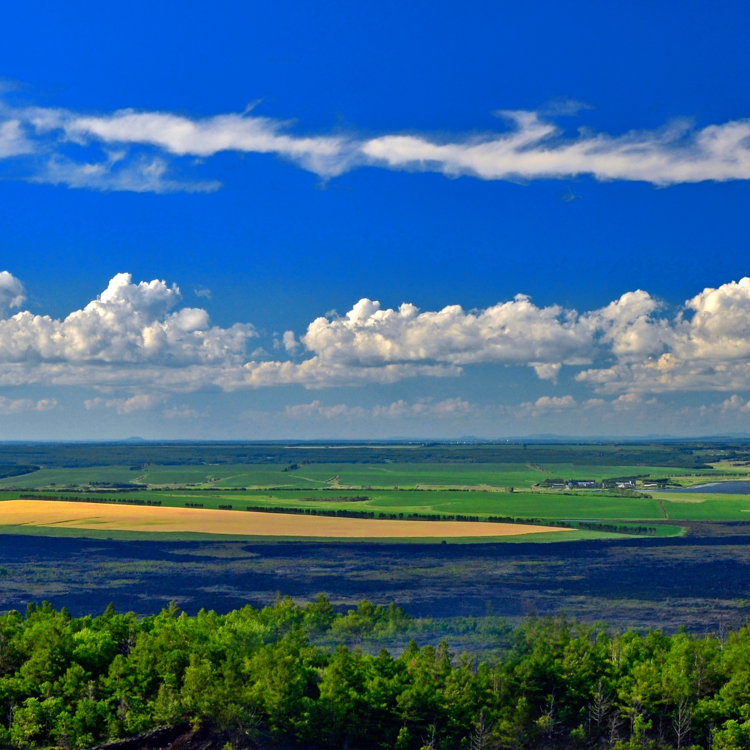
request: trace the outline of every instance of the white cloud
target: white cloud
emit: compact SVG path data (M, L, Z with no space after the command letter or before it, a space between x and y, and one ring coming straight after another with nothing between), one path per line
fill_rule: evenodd
M319 175L334 176L345 170L351 151L345 138L337 136L295 136L287 132L291 123L276 119L248 114L225 114L199 119L192 119L170 113L121 110L107 116L87 116L64 110L33 108L22 113L38 134L62 133L66 140L81 144L97 141L107 144L127 145L132 144L154 146L174 155L208 157L224 151L280 155Z
M684 308L671 320L650 315L655 309L647 299L638 300L632 307L642 309L635 315L617 321L607 340L612 343L612 351L620 360L610 367L585 370L576 377L581 381L592 385L604 392L628 391L659 392L686 390L742 390L750 388L750 278L744 278L737 282L731 282L716 288L707 288L684 304Z
M430 417L445 418L464 416L475 411L475 407L469 402L458 397L448 399L435 403L428 401L422 401L411 404L404 400L399 400L387 406L375 406L372 411L374 417L397 418Z
M345 166L345 143L340 137L297 137L281 132L289 124L270 118L235 114L221 115L200 120L194 120L165 113L141 113L126 109L107 117L70 117L63 126L69 138L96 137L107 143L150 143L178 155L211 156L222 151L235 151L257 153L276 153L298 162L305 168L318 174L330 176L340 173Z
M698 360L693 361L681 359L670 352L656 358L650 358L642 362L626 364L617 364L607 368L585 370L575 376L579 382L593 386L600 393L616 393L625 391L648 393L662 393L682 391L741 391L750 389L750 362L743 361L735 362Z
M509 132L468 139L437 141L421 135L385 135L362 144L362 152L376 163L392 169L409 169L440 172L449 176L467 175L489 180L524 180L567 177L589 174L600 180L643 181L659 185L750 178L750 120L738 120L693 131L684 123L677 123L660 131L634 131L621 136L595 134L582 130L576 138L566 139L554 123L541 119L536 112L511 111L503 113L513 126Z
M296 341L294 331L287 331L283 334L282 341L283 345L286 351L290 353L294 353L300 346L299 342Z
M428 400L410 403L404 400L399 400L387 405L380 405L367 409L358 406L350 407L344 404L325 406L317 399L307 404L300 404L286 407L284 412L286 417L299 420L323 417L327 419L346 418L344 419L369 417L391 419L426 417L446 418L463 416L471 413L476 410L473 405L460 398L451 398L433 404Z
M733 412L750 413L750 400L746 400L735 394L721 403L719 407L722 411L729 412Z
M448 399L432 404L428 404L428 413L441 416L455 416L470 413L476 409L470 402L457 397Z
M247 344L258 335L252 325L240 322L226 328L212 325L204 308L180 307L180 289L161 280L134 283L129 274L117 274L98 298L61 320L23 310L0 321L0 386L31 385L82 386L161 395L213 386L229 391L295 384L313 389L340 385L387 384L414 377L457 377L468 367L481 363L530 366L542 380L558 381L565 367L585 368L574 376L602 393L621 394L706 390L740 392L750 389L750 278L704 290L669 315L667 307L643 291L629 292L601 309L582 313L557 306L538 307L525 294L482 310L467 311L456 305L437 311L422 311L407 302L396 309L383 309L378 302L362 298L346 315L315 319L300 339L288 330L277 341L278 358L271 358L262 346L247 355ZM23 285L8 272L0 273L0 305L19 306L24 300ZM437 404L409 405L414 413L436 413ZM553 400L530 405L538 411L564 406ZM441 402L447 411L460 408L460 402ZM406 408L397 402L382 411Z
M100 397L84 401L85 408L90 410L102 407L109 408L114 408L118 414L127 414L139 411L149 411L162 402L163 397L156 394L143 393L127 398L104 399Z
M17 118L11 118L4 121L0 121L0 158L8 158L33 153L35 150L35 145L31 140L27 139L23 131L23 121Z
M170 179L165 176L168 168L167 162L161 158L142 155L132 159L126 159L124 154L111 154L106 158L97 162L77 162L63 155L55 154L50 157L43 166L28 178L29 182L48 184L110 192L122 191L143 193L212 192L220 188L220 183L214 180L206 181L185 181Z
M568 411L579 407L578 402L570 395L559 397L553 397L545 396L541 397L534 402L523 402L516 410L517 416L525 417L529 416L534 417L538 417L552 412L556 412Z
M538 367L545 374L553 372L554 368L547 370L541 365L588 359L593 341L590 325L579 323L577 315L558 306L539 308L525 295L518 294L513 300L477 312L468 312L456 304L435 312L421 312L413 305L405 303L398 310L382 309L379 302L363 298L344 316L331 319L321 317L312 322L301 340L322 362L331 364L377 366L388 363L435 361L456 365L463 365L482 362L522 363Z
M542 380L547 380L556 381L560 371L562 368L562 363L533 363L529 363L536 373L538 378Z
M3 314L9 308L18 308L23 304L26 298L23 284L8 271L2 271L0 274L0 314Z
M52 398L44 399L36 401L29 399L11 399L0 396L0 414L7 415L30 411L48 411L54 409L57 405L57 401Z
M238 390L244 388L257 388L280 385L297 384L310 388L322 388L338 385L358 385L371 383L390 384L404 379L422 376L437 377L455 377L461 374L462 369L450 365L436 364L389 364L377 367L353 366L326 362L316 356L299 363L284 361L248 362L240 372L233 370L226 372L225 377L215 382L226 390Z
M747 359L750 355L750 278L744 278L737 282L726 283L718 288L707 288L702 292L686 302L686 309L694 314L689 321L679 320L677 324L678 339L674 347L684 356L699 359L717 359L730 360Z
M235 380L239 384L245 377L246 343L257 335L251 325L238 323L228 328L211 326L206 310L198 308L175 309L181 298L179 289L158 280L134 284L129 274L117 274L98 298L61 320L24 311L0 321L0 385L38 384L119 387L141 386L157 390L190 390L211 384ZM20 304L23 288L9 274L0 276L0 294L5 291L5 304Z
M511 407L510 411L517 417L524 418L531 417L535 418L553 415L567 414L571 418L579 420L583 414L593 412L601 419L613 418L624 413L640 411L646 409L652 411L657 404L656 399L645 400L638 394L629 393L612 400L606 400L598 398L587 399L579 402L572 395L558 396L543 396L532 402L525 402L516 407Z
M645 291L638 290L623 294L620 298L601 309L588 314L586 318L593 329L598 332L600 343L608 345L614 355L620 360L641 359L645 356L661 352L673 341L673 331L666 319L654 319L653 314L663 307Z
M188 307L172 313L181 296L179 289L157 280L133 284L130 274L115 275L102 294L83 309L74 312L62 321L24 311L0 322L0 363L36 363L54 366L75 363L99 364L114 363L149 363L171 365L209 364L233 360L239 365L243 360L245 342L255 334L251 326L239 323L227 329L211 327L206 310Z
M321 417L327 419L358 417L362 417L366 414L365 410L360 407L350 407L344 404L329 406L325 406L317 399L310 403L288 406L285 409L285 415L289 418L297 420L301 420Z
M170 166L187 156L205 160L221 152L274 154L326 179L361 166L401 170L435 171L452 177L465 175L487 180L522 181L590 175L599 180L642 181L657 185L750 179L750 120L741 119L695 129L686 121L677 121L659 130L631 131L618 136L581 129L574 137L567 136L549 117L573 116L590 105L562 98L541 111L500 111L510 126L506 130L479 135L438 138L427 134L383 134L365 140L353 133L296 134L293 122L246 112L191 118L167 112L122 110L100 116L44 107L14 108L0 102L0 159L14 160L16 178L91 189L172 192L176 190L209 191L219 187L217 180L184 180L166 176ZM80 154L91 148L104 150L100 159L80 158Z

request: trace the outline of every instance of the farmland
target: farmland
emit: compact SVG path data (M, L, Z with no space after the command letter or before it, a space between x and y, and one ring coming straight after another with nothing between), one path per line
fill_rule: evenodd
M248 601L260 606L271 601L278 589L304 602L325 591L339 607L350 606L365 597L387 604L392 598L416 615L443 618L433 626L464 647L478 643L476 633L463 636L451 630L450 616L483 613L490 602L495 613L516 619L530 612L554 614L561 608L586 620L605 618L622 626L714 628L717 621L739 624L750 612L750 495L704 493L696 484L749 478L750 448L742 444L620 445L323 445L151 444L0 445L0 608L16 608L43 598L81 613L111 601L145 615L174 600L191 612L205 606L225 612ZM21 496L56 499L46 517L9 518ZM244 525L255 517L286 532L279 537ZM164 525L164 513L197 519L191 528ZM588 489L549 486L569 480L591 480L602 486ZM511 521L515 536L481 536L482 527L495 534ZM618 488L611 480L633 478L635 489ZM368 530L349 537L339 524ZM379 536L377 524L387 523L391 536ZM321 522L334 529L334 537L320 533ZM452 536L451 524L460 524L461 536Z
M295 515L275 513L256 513L231 514L220 510L170 507L159 507L38 500L10 500L0 504L0 524L5 525L115 531L195 533L264 537L293 537L363 539L432 538L481 538L510 537L561 531L550 527L504 523L428 522Z
M176 509L273 512L291 520L285 537L316 538L321 517L348 517L358 529L372 529L361 538L385 538L374 523L423 524L399 527L387 538L487 538L479 526L487 521L535 525L537 535L546 522L575 529L575 534L556 534L548 539L606 538L632 533L660 536L683 533L691 522L750 522L750 494L706 494L689 488L708 482L735 481L750 478L750 452L745 445L392 445L159 445L149 446L0 446L0 459L8 475L0 478L0 500L38 500L89 501L101 504L151 506ZM169 533L204 533L210 515L192 514L193 526L169 527ZM473 523L473 533L430 532L429 523ZM111 531L168 533L165 525L117 527L108 522ZM238 526L235 520L225 522L235 535L265 535L243 522ZM37 519L24 530L40 533L60 524ZM65 527L83 533L96 531L79 523ZM0 514L0 527L14 526L4 514ZM519 536L496 533L494 537L507 540ZM591 488L577 485L583 481L594 483Z

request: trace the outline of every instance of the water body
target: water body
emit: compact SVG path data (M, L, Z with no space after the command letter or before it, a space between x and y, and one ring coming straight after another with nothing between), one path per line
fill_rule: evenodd
M731 494L750 495L750 481L734 481L730 482L716 482L693 486L688 488L671 489L663 490L667 492L684 493L719 494Z

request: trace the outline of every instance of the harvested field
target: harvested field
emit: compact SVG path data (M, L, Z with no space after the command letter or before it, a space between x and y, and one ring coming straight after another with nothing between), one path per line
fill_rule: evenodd
M8 500L0 503L0 526L26 526L118 531L191 533L279 537L337 538L362 539L502 537L538 533L567 531L559 528L521 524L474 522L377 520L284 514L167 507L124 506L77 502L32 500Z

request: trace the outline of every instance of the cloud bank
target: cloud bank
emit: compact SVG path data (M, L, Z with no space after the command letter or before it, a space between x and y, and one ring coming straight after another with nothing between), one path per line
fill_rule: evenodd
M575 136L569 136L549 118L573 113L553 107L545 112L505 111L498 113L506 122L507 128L478 135L437 138L428 134L390 133L364 139L356 133L297 134L294 122L254 114L254 110L196 118L165 112L126 110L94 115L57 108L16 107L0 102L0 163L5 164L9 176L32 181L99 190L148 192L213 191L221 185L216 179L195 179L181 175L187 157L205 160L223 152L275 155L326 179L360 167L436 172L451 177L468 176L485 180L529 181L590 175L598 180L642 181L656 185L750 179L750 119L741 119L695 129L686 121L677 121L657 130L634 130L617 136L580 129Z
M402 399L387 405L377 405L369 409L358 406L351 407L345 404L325 405L316 399L310 403L287 406L283 415L293 420L324 419L360 419L371 417L378 419L428 418L447 419L463 417L476 411L476 406L460 398L451 398L438 402L424 399L413 404Z
M674 310L641 289L627 293L600 309L582 312L555 305L539 307L525 294L482 310L466 310L454 304L437 311L422 311L408 302L395 309L384 309L376 300L360 299L347 314L315 318L300 337L287 330L276 348L278 358L272 359L256 340L262 337L250 323L239 322L227 327L212 325L206 309L183 306L180 288L161 280L135 282L128 273L117 274L97 298L61 320L20 309L26 300L23 284L8 271L0 273L0 360L0 386L48 385L93 387L110 393L115 389L130 389L130 395L92 398L87 407L108 406L124 413L150 408L172 393L215 387L228 391L297 384L308 388L393 382L416 377L456 377L478 363L532 368L540 379L554 381L567 369L580 382L603 394L647 394L693 391L750 391L750 278L705 289ZM561 410L569 403L553 399L535 403L534 410ZM418 405L410 407L415 415L436 405ZM443 408L462 409L461 403L446 401Z

